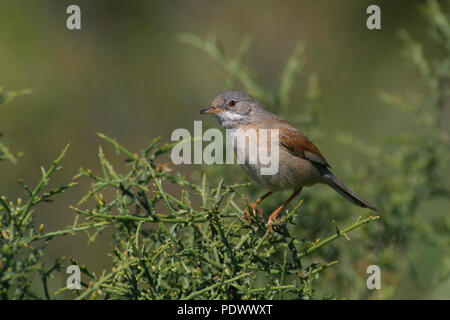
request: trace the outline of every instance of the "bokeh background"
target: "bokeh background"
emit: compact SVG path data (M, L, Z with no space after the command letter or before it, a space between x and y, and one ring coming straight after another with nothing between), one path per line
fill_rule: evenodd
M98 170L98 146L101 142L95 133L102 132L117 139L132 150L137 150L147 145L157 135L168 141L172 130L182 127L192 130L193 121L202 119L198 112L223 90L224 71L200 50L175 41L179 32L189 32L202 37L213 34L220 40L226 53L235 54L244 36L252 39L252 48L246 62L266 89L272 89L279 79L279 74L297 42L304 43L303 69L293 88L291 113L302 112L307 74L315 73L319 79L321 94L322 137L320 147L338 176L344 165L358 166L363 159L350 148L331 139L336 132L350 133L366 141L375 141L387 135L417 130L402 113L383 103L377 96L381 89L396 92L415 91L419 86L419 81L401 54L403 46L395 31L402 26L421 41L431 56L436 49L427 38L427 26L419 9L423 1L237 1L47 1L14 0L0 2L0 83L10 89L31 88L34 94L20 97L0 112L0 127L13 151L25 151L17 164L5 163L0 166L0 193L12 198L21 197L22 189L17 180L24 177L31 186L40 179L40 166L49 164L68 141L72 145L63 163L64 169L54 177L55 184L68 182L81 167ZM98 271L109 267L104 248L108 247L108 237L87 247L85 238L81 236L52 241L49 259L62 255L71 255ZM69 205L74 204L88 191L89 185L79 185L39 212L38 220L44 222L48 231L72 223L74 214ZM407 276L395 298L450 298L449 280L426 290ZM82 9L82 31L69 31L66 27L66 7L77 3ZM368 4L378 4L382 9L382 31L371 31L365 27ZM448 211L449 201L440 200L427 206L424 210ZM421 257L430 266L442 260L445 251ZM192 166L181 169L188 176L200 166ZM344 292L344 296L355 298L361 297L358 293ZM447 109L443 121L448 125L449 113ZM110 157L111 162L119 164L122 160ZM216 126L214 119L207 119L210 126ZM234 173L243 174L238 167Z

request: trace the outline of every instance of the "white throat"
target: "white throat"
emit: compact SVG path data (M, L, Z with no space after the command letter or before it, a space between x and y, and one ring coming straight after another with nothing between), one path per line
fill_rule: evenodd
M234 113L227 111L223 111L217 115L219 122L222 127L226 129L233 128L239 123L239 120L243 120L244 116Z

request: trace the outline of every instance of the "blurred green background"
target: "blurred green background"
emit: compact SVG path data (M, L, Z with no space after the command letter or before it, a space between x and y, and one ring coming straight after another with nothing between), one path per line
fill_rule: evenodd
M198 114L223 89L224 71L201 51L175 41L179 32L189 32L203 37L214 33L222 44L226 53L235 54L244 36L252 39L252 48L246 61L265 88L272 89L279 79L279 74L297 42L301 41L305 47L302 75L294 84L291 113L302 112L307 74L316 73L321 89L322 139L319 146L338 175L349 163L357 168L363 158L347 146L338 144L332 137L336 132L350 133L366 141L376 141L392 134L417 132L405 115L378 100L379 91L407 92L419 89L419 81L400 54L403 46L395 32L401 26L424 44L428 54L432 55L435 49L428 40L426 23L418 9L424 1L236 1L46 1L13 0L0 2L0 83L10 89L32 88L35 93L20 97L0 112L0 127L13 151L24 151L25 155L16 164L4 163L0 166L0 193L14 199L22 194L22 187L15 181L23 177L31 186L40 179L40 166L49 164L67 142L71 143L70 151L63 163L64 169L54 177L54 185L69 181L80 167L98 169L97 153L100 142L95 133L101 132L116 138L132 150L137 150L147 145L157 135L168 141L172 130L182 127L192 130L194 120L206 120ZM51 243L49 252L56 257L62 255L75 256L96 271L108 267L108 258L102 251L108 244L107 238L88 247L83 236L65 238ZM88 186L82 185L71 190L39 212L38 220L45 222L47 230L59 228L72 222L74 213L68 208L86 194ZM423 293L415 284L406 283L396 298L450 298L450 285L448 281ZM82 31L69 31L66 27L66 7L71 4L79 4L82 12ZM382 9L382 31L371 31L366 28L366 7L377 3ZM429 204L425 210L448 210L448 200ZM421 258L431 266L442 257L442 253ZM448 129L449 109L444 114L444 124ZM216 126L215 119L207 118L207 124ZM183 166L183 172L189 175L192 168ZM120 163L117 158L109 157L110 161ZM347 291L349 297L360 297ZM235 174L244 174L239 168Z

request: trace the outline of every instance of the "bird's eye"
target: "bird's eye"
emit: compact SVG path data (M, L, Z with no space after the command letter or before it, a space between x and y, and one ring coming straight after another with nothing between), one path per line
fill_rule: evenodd
M229 106L232 107L236 105L236 101L234 100L230 100L228 103Z

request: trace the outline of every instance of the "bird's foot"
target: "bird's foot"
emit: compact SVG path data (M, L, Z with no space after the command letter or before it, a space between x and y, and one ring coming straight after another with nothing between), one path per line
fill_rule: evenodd
M285 225L285 223L278 220L278 214L281 213L276 211L270 215L268 222L268 228L270 232L269 239L274 233L274 225L281 225L279 224Z
M261 216L263 216L263 212L258 208L258 204L256 203L252 203L254 204L250 204L250 208L249 208L245 211L245 215L244 215L247 220L248 220L249 224L251 224L251 215L255 216L255 218L258 214Z
M268 227L272 235L274 234L273 225L274 222L277 222L277 218L278 216L287 206L300 192L301 191L301 187L300 189L296 190L283 204L270 215L268 222Z
M277 221L277 219L276 218L272 219L272 215L271 217L269 217L268 223L268 227L270 232L269 239L272 235L273 237L274 232L273 227L273 223Z

